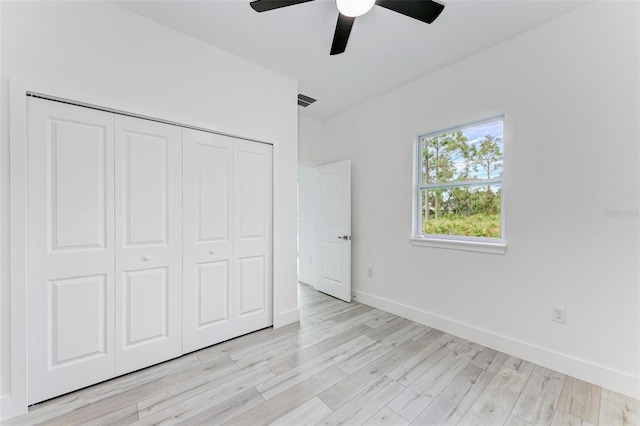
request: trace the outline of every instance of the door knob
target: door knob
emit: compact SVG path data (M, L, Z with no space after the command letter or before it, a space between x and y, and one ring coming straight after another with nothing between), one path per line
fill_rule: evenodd
M143 257L144 262L145 261L149 261L151 258L151 256L149 255L147 255Z
M211 249L210 251L209 249L209 254L215 254L216 252L216 250Z
M338 239L342 239L346 241L353 239L351 238L353 237L346 235L342 235L344 236L338 236Z

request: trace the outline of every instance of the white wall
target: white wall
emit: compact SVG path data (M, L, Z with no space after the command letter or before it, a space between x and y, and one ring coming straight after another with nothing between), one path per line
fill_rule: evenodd
M314 118L306 116L300 113L298 123L298 191L299 195L298 206L299 222L298 226L299 238L299 248L298 281L314 286L316 279L316 214L315 167L322 164L322 122Z
M322 122L314 118L299 114L298 145L298 157L300 164L311 166L316 166L322 164Z
M353 281L357 299L401 314L495 348L635 397L640 397L639 336L639 217L607 218L605 210L639 209L639 16L638 2L596 2L328 120L323 127L323 162L352 158L353 188ZM507 254L496 255L411 246L412 148L416 135L488 117L505 112L505 140L504 157ZM551 321L551 305L564 306L568 312L565 326ZM374 267L374 278L367 278L366 269Z
M9 214L9 206L6 201L9 197L8 185L3 183L8 182L9 172L7 165L7 151L4 149L0 149L0 398L4 395L11 393L9 376L3 372L11 370L10 358L5 350L10 344L10 295L8 291L8 279L9 273L8 262L9 258L8 253L9 239L5 237L7 229ZM3 49L0 37L0 81L1 79L1 72L4 62L2 53ZM2 99L6 92L6 86L0 82L0 99ZM0 138L4 137L6 127L3 123L0 127ZM2 33L2 7L0 7L0 36ZM0 412L0 419L3 417Z
M298 281L313 286L316 284L316 208L317 205L315 183L316 171L315 167L311 167L298 165L298 192L299 196L298 201L298 244Z
M13 392L18 384L10 380L7 362L10 349L7 325L11 314L7 308L10 293L8 243L9 166L9 79L21 79L26 85L35 84L124 104L204 124L212 129L274 143L274 322L277 326L298 320L295 254L296 244L297 106L297 83L292 80L133 14L107 2L1 2L2 78L1 82L0 185L1 202L0 247L2 251L1 274L1 332L2 378L0 382L2 418L26 408L21 395ZM14 313L25 308L13 305ZM11 360L13 371L17 360Z

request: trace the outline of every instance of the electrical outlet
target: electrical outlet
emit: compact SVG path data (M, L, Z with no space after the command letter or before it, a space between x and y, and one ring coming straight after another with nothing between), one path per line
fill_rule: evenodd
M561 307L552 307L552 321L564 324L566 323L566 309Z
M374 275L373 270L370 266L368 269L368 277L372 278Z

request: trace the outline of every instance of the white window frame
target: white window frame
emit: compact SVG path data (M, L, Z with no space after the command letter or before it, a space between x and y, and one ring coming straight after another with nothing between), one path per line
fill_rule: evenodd
M488 118L419 135L415 138L414 145L412 225L412 236L409 241L413 246L418 246L499 254L505 254L507 246L505 236L505 185L504 158L505 146L504 142L505 126L505 114L500 114ZM456 182L433 184L423 184L421 180L422 166L422 146L421 142L424 138L462 130L498 120L503 122L503 171L502 176L498 178L460 182ZM501 221L501 238L429 234L422 234L422 217L421 210L423 189L472 186L480 184L490 184L501 183L501 205L500 209Z

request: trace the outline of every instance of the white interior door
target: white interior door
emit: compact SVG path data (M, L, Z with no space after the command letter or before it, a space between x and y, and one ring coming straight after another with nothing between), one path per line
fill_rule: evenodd
M115 162L116 292L115 297L116 331L116 374L122 374L179 356L182 352L182 186L181 127L124 116L115 116Z
M113 136L113 114L30 97L28 103L28 285L28 403L32 404L112 377L114 373L113 316L114 293L113 182L114 177Z
M183 276L183 349L185 353L205 347L234 337L233 320L233 240L233 170L234 154L232 138L201 131L183 129Z
M315 289L348 302L351 302L351 178L350 159L317 167L319 203L318 230L318 248L317 252L318 264L318 277Z
M272 314L272 158L272 146L265 144L235 139L234 144L234 292L235 334L240 335L273 325Z

